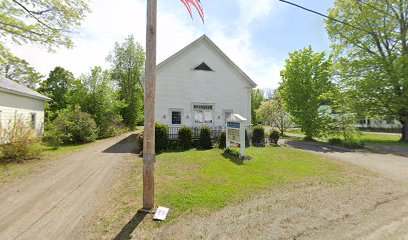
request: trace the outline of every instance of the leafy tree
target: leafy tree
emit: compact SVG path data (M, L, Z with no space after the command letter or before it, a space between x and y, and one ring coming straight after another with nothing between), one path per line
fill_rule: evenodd
M330 80L330 75L331 59L326 60L326 55L324 52L320 53L314 53L311 47L291 53L285 64L285 70L281 71L282 81L280 93L284 102L286 108L293 117L294 122L301 126L302 131L305 133L307 140L319 136L323 126L323 115L319 113L319 109L325 102L327 93L329 93L333 86Z
M262 102L261 106L260 107L257 111L256 113L260 120L266 122L272 126L277 127L280 131L281 135L285 134L284 133L292 124L291 116L284 110L284 106L283 101L279 93L275 93L273 99L268 101Z
M46 95L52 99L52 101L46 104L46 117L51 120L54 118L55 113L59 110L66 108L68 104L67 95L68 91L72 89L75 79L73 74L69 71L61 67L56 67L49 73L49 77L44 81L42 82L38 91Z
M2 0L0 3L0 35L2 39L0 41L0 62L4 63L9 55L9 51L4 45L7 40L11 41L18 44L33 43L45 46L51 50L62 45L63 46L70 47L74 44L70 38L74 29L78 27L85 16L89 9L85 0L31 0Z
M92 115L98 127L104 126L108 126L112 124L116 124L121 122L121 118L119 112L122 105L121 101L119 100L116 92L114 89L114 85L109 72L110 71L104 70L100 67L95 67L91 69L91 73L80 77L80 81L76 81L73 90L69 92L68 97L70 105L73 106L79 105L82 111L86 112ZM102 132L105 129L101 129Z
M263 92L261 89L253 89L251 93L251 116L252 124L257 125L259 121L259 119L256 114L256 112L259 108L260 107L262 102L265 100Z
M336 59L341 87L348 90L354 101L354 107L362 116L378 114L388 117L396 117L402 124L402 140L408 141L408 12L408 0L375 0L359 1L337 0L334 7L329 12L330 16L349 24L343 24L330 20L326 22L327 30L331 40Z
M36 89L41 80L43 76L34 69L34 68L30 66L28 62L13 55L9 54L7 60L5 64L0 65L0 72L7 78L17 82L32 89Z
M136 126L137 122L143 120L143 90L140 83L140 79L143 71L144 71L145 55L143 48L137 41L136 43L132 34L122 43L115 43L115 46L113 50L107 58L107 59L111 64L111 69L112 77L119 88L119 94L120 98L126 105L121 109L121 114L126 125L131 127Z

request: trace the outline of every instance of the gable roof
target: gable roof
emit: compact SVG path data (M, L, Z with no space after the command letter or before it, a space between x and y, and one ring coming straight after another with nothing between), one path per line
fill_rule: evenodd
M49 101L53 100L29 88L9 79L3 76L0 76L0 91L12 93L18 95L27 97L41 100L45 101Z
M158 65L157 66L157 70L158 70L170 62L177 57L188 51L191 48L195 46L201 42L206 42L212 48L235 70L249 83L252 88L254 88L258 85L250 78L221 50L208 36L204 34L204 35L199 38L182 49L165 60Z

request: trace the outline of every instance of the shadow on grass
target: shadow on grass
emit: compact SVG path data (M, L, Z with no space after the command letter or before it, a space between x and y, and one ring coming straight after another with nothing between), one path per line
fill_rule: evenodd
M126 240L131 239L131 235L138 226L144 219L147 214L148 213L138 211L133 217L122 229L114 239L115 240Z
M327 153L332 152L342 153L349 152L355 152L355 150L331 145L324 144L314 141L305 141L293 140L289 140L285 143L289 146L293 148L310 151L317 152Z
M232 162L238 165L244 165L244 160L239 158L235 156L233 156L228 153L224 152L223 154L222 152L222 156L226 159L227 159Z
M134 133L136 134L132 134L113 145L103 151L105 153L136 153L137 149L137 138L138 134Z

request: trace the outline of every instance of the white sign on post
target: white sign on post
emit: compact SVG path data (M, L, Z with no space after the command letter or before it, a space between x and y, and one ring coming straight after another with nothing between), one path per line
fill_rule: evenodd
M245 155L245 124L247 120L247 119L238 114L231 114L231 116L227 119L226 126L226 147L230 149L230 145L231 141L233 143L240 144L240 152L242 159Z

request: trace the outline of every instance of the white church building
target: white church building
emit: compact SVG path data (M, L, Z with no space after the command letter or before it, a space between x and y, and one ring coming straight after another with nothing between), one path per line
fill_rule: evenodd
M156 99L156 121L172 127L186 126L191 127L199 127L205 125L211 127L224 127L226 118L231 114L238 114L248 119L247 125L251 125L251 91L257 85L209 39L206 35L204 35L164 61L157 66Z

